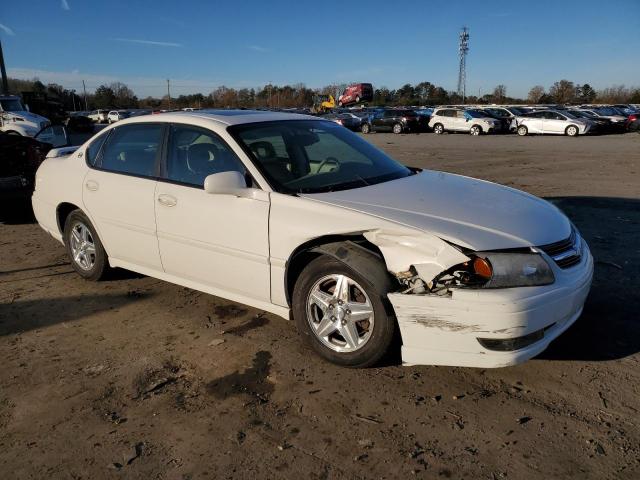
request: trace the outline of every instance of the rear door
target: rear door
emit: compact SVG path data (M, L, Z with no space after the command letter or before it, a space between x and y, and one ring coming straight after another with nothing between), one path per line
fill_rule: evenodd
M109 135L95 159L88 158L90 168L84 179L83 192L83 200L86 210L91 218L110 257L154 270L162 271L156 234L155 205L154 197L165 130L164 123L136 123L115 128Z
M525 125L529 133L543 133L543 119L546 112L535 112L526 116L520 123Z

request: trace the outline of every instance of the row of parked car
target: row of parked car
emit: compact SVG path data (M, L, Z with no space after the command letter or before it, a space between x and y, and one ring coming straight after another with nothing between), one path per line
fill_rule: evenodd
M462 132L474 135L497 133L516 133L522 136L532 134L559 134L573 136L588 134L619 133L625 131L640 131L640 105L618 105L606 106L598 105L566 106L448 106L433 108L409 109L360 109L336 111L322 116L341 124L351 130L367 134L372 132L415 133L430 131L439 134L446 132Z

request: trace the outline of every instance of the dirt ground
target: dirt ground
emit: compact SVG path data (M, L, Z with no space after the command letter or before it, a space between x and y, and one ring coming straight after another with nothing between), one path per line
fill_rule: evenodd
M164 479L239 478L334 479L338 478L597 479L640 478L640 151L640 134L585 138L493 136L372 134L365 137L408 165L445 170L504 183L556 201L584 234L597 261L593 288L582 318L541 356L517 367L494 370L421 366L405 367L392 360L378 368L351 371L327 364L302 347L292 324L273 315L168 283L121 271L108 281L88 283L73 273L62 246L46 235L27 215L6 215L0 227L0 475L4 479L88 479L117 478Z

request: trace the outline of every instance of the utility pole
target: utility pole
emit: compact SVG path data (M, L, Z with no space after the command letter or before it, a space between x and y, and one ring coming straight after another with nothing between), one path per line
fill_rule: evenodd
M85 82L86 81L82 80L84 95L85 111L88 111L87 96L86 91L86 87Z
M74 89L75 90L71 90L72 95L73 109L74 113L76 110L76 104L75 100L76 94L76 90Z
M1 42L0 43L0 66L2 81L2 92L3 94L7 94L9 93L8 88L8 83L5 66L4 59Z
M170 88L170 81L171 80L167 79L167 89L168 105L169 109L171 107L171 103Z

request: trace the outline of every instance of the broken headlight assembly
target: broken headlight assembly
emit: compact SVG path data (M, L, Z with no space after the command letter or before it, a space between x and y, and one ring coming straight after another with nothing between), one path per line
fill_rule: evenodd
M552 284L555 280L551 267L541 255L537 253L493 252L479 252L469 255L470 261L453 267L438 277L433 284L432 291L436 292L450 287L471 288L504 288L530 286L538 286Z

